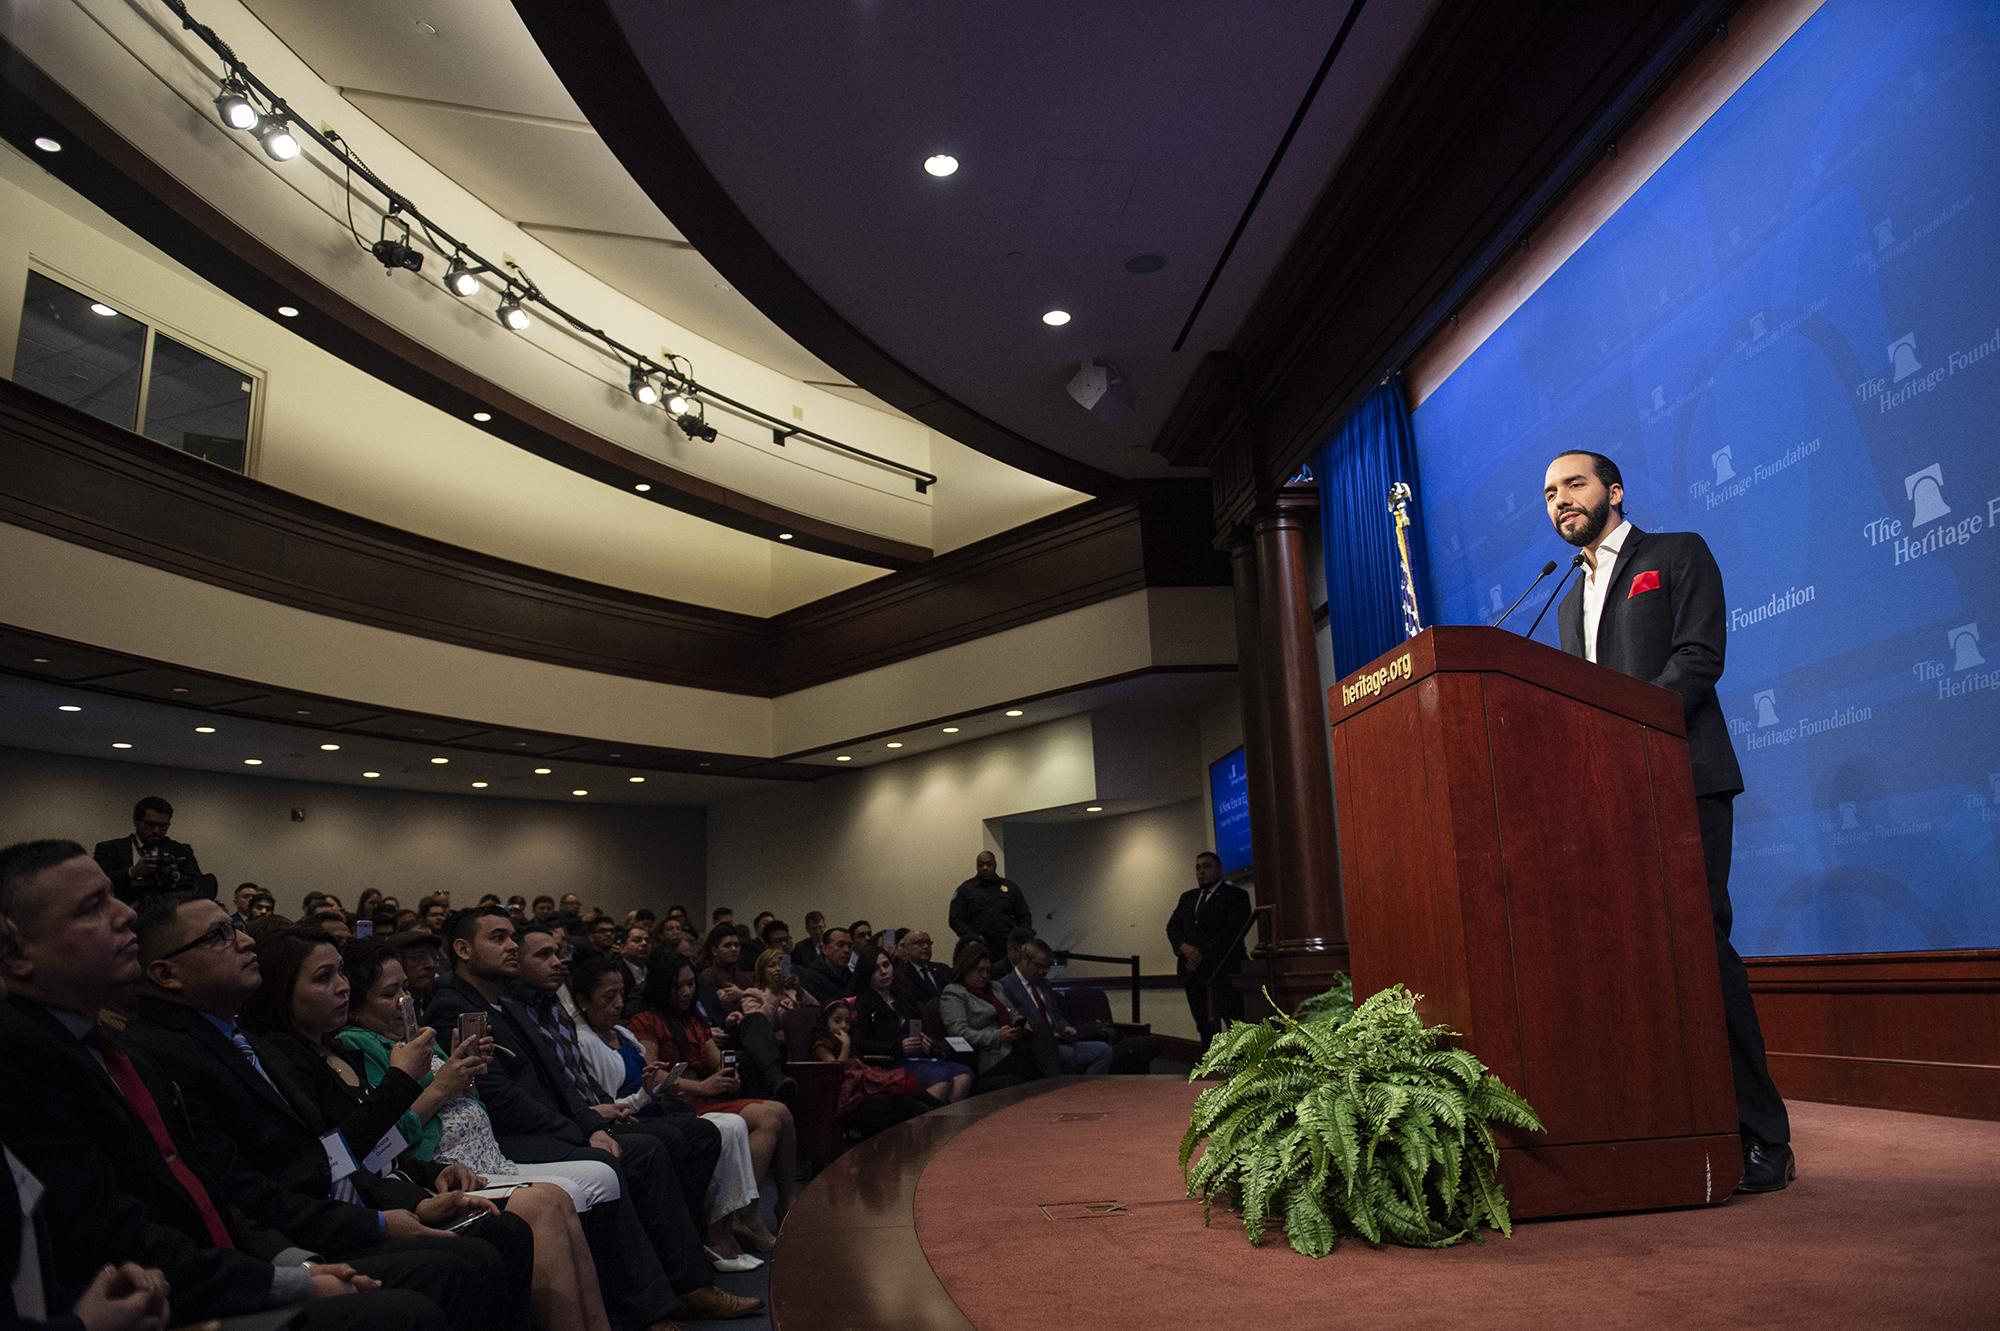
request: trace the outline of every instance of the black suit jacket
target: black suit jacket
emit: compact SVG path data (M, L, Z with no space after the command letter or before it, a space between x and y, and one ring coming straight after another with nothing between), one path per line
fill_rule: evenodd
M1596 663L1671 690L1682 698L1697 796L1733 794L1743 790L1742 776L1715 689L1724 668L1727 610L1721 573L1705 541L1694 533L1649 533L1634 527L1627 534L1612 570L1597 631ZM1580 579L1565 596L1559 616L1563 651L1583 656L1583 585Z
M488 1012L493 1039L505 1052L496 1051L487 1071L476 1080L476 1089L492 1120L496 1136L508 1157L522 1161L552 1160L588 1148L591 1136L607 1124L575 1095L561 1069L558 1056L535 1027L533 1019L515 998L503 997L496 1013L463 978L440 979L424 1018L447 1041L459 1016L467 1012Z
M269 1298L274 1269L266 1259L290 1244L244 1217L188 1148L193 1139L171 1085L141 1052L131 1054L179 1150L204 1183L239 1247L225 1250L208 1246L207 1230L187 1193L173 1177L150 1135L89 1051L42 1005L15 997L0 1005L0 1070L8 1083L0 1101L0 1136L47 1188L41 1207L50 1242L49 1306L68 1308L105 1264L129 1261L160 1268L171 1282L176 1322L258 1311Z
M213 898L216 894L215 878L202 872L190 845L167 838L162 843L167 858L172 861L178 871L178 877L170 884L155 882L146 886L140 894L162 891L193 891ZM130 875L132 864L131 835L99 842L93 849L93 858L111 881L115 896L128 902L134 900L135 888Z
M145 1055L174 1083L193 1135L193 1154L247 1213L305 1246L330 1257L362 1249L379 1241L379 1223L374 1211L331 1198L332 1178L319 1138L327 1129L304 1117L296 1088L281 1091L262 1079L222 1033L194 1010L147 997L123 1037L125 1048ZM291 1085L261 1047L260 1060L281 1088ZM370 1202L392 1209L412 1204L407 1197L392 1201L377 1197ZM373 1147L376 1138L350 1144L358 1159ZM406 1084L413 1100L416 1084L392 1072Z
M1201 894L1199 887L1183 892L1167 925L1167 937L1176 951L1176 974L1203 980L1239 972L1247 956L1241 943L1231 947L1253 913L1248 893L1224 879L1216 886L1205 907L1197 909ZM1192 944L1202 955L1200 967L1192 976L1178 949L1184 943Z

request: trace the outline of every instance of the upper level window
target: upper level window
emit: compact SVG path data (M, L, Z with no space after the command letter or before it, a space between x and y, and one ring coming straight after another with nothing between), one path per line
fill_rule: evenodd
M111 423L240 473L246 471L256 386L255 377L99 300L31 269L28 276L13 378L19 384Z

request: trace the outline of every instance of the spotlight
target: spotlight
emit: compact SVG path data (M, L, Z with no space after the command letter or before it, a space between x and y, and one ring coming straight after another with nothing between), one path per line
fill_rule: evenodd
M287 121L282 116L264 117L256 132L264 150L275 161L289 161L299 156L301 149L297 138L290 132Z
M644 405L653 405L659 402L661 398L660 388L640 366L634 365L631 372L629 383L629 391L634 399Z
M56 139L46 136L38 136L33 141L35 147L42 152L52 154L62 151L63 145Z
M496 312L497 316L504 326L517 333L526 331L533 322L521 305L519 296L510 288Z
M487 270L482 266L469 264L461 254L455 254L444 278L444 284L451 293L462 298L477 294L481 286L477 275Z
M223 123L232 129L247 132L256 127L260 117L256 108L249 98L245 87L238 79L232 78L225 81L215 101L217 112Z
M677 418L687 414L690 410L692 405L689 399L682 393L677 391L667 398L667 409L669 414Z
M676 424L688 439L711 442L717 438L717 431L706 423L698 403L691 408L676 417Z
M928 157L923 164L925 171L932 176L941 178L950 176L957 172L960 164L957 158L949 154L939 153Z
M399 205L392 203L390 210L383 219L378 240L371 248L372 255L391 273L400 268L412 272L420 272L424 261L424 255L410 245L410 228L399 216ZM400 227L399 237L391 238L387 235L387 227L393 223Z

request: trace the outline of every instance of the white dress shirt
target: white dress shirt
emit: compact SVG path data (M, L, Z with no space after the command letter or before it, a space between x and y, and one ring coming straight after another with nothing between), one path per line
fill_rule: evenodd
M1583 642L1585 658L1596 663L1598 629L1609 586L1621 547L1631 529L1629 521L1622 521L1600 541L1594 552L1586 552L1583 591Z

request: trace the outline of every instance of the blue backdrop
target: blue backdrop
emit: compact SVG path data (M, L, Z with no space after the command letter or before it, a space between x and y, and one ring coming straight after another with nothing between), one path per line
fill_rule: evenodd
M1731 610L1726 670L1719 688L1748 784L1736 805L1735 942L1748 955L2000 946L2000 868L1994 815L2000 804L2000 5L1990 0L1832 0L1415 414L1435 619L1452 624L1488 621L1547 559L1569 556L1545 517L1540 492L1545 463L1564 448L1589 447L1617 457L1626 476L1628 516L1641 528L1702 532L1722 565ZM1536 636L1554 642L1553 614Z

